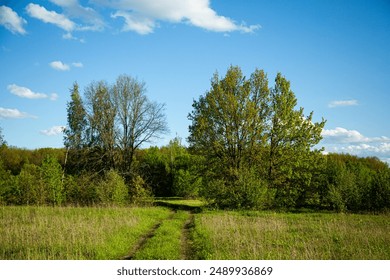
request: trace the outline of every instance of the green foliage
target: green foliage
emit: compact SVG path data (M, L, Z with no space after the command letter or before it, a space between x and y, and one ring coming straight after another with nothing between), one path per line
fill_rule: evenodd
M383 211L390 208L389 168L386 164L382 163L377 159L369 158L359 158L355 156L331 154L327 156L327 166L325 170L326 178L326 185L328 190L327 194L324 198L324 205L329 207L338 211Z
M148 203L150 202L152 195L152 194L149 187L142 178L141 176L137 175L133 177L129 187L129 194L130 202L137 205Z
M206 184L204 187L204 195L208 200L211 206L213 205L219 208L240 209L266 209L273 206L275 197L275 191L267 187L267 182L258 177L258 173L253 169L243 169L237 174L236 180L212 179L205 179Z
M109 205L124 206L128 201L128 190L123 178L114 170L109 170L105 175L104 179L100 181L97 185L97 194L99 198L100 203L104 205Z
M72 149L80 149L85 146L85 130L87 123L87 118L83 103L79 91L79 85L75 82L71 91L71 101L67 105L67 117L68 127L64 131L64 143L67 148Z
M41 177L47 193L48 204L49 203L53 205L61 205L65 200L65 195L63 186L62 175L62 170L61 166L55 158L51 157L47 157L42 163L41 172Z
M4 146L6 146L7 142L5 141L3 133L3 130L0 126L0 148Z
M206 158L208 165L206 188L211 188L206 193L215 194L214 203L221 207L246 208L261 207L262 203L257 201L265 193L275 193L275 207L296 207L311 185L312 173L315 168L316 158L320 156L320 151L311 149L321 140L321 132L325 122L317 123L312 122L313 113L306 117L303 113L303 108L296 110L297 100L290 88L290 83L279 73L276 78L274 88L268 88L268 80L263 70L256 70L247 81L239 67L230 67L225 76L220 79L216 73L211 82L211 89L203 96L193 103L193 111L188 115L191 121L189 141L191 149ZM247 176L254 172L258 173L254 176ZM248 191L254 195L248 195ZM264 190L268 188L273 190Z

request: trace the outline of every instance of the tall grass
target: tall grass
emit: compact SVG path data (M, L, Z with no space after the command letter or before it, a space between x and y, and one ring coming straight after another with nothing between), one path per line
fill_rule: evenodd
M169 216L169 210L157 207L147 208L66 208L55 207L0 207L0 259L21 259L25 260L50 259L117 259L125 256L138 240L144 234L157 222Z
M194 243L197 250L197 258L204 259L304 259L308 260L317 259L390 259L390 215L357 215L335 214L290 214L255 212L235 213L212 212L196 215L194 235Z

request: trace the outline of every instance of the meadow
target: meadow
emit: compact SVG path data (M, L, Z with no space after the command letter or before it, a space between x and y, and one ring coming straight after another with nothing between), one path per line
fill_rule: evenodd
M159 207L131 208L87 208L65 207L31 207L27 206L19 207L6 206L0 208L0 259L10 259L37 260L44 259L52 260L56 259L65 260L104 259L120 259L127 255L141 237L145 234L158 222L168 217L171 213L168 209Z
M390 259L390 216L386 214L376 215L368 214L310 213L279 213L256 211L210 211L194 212L163 207L126 207L116 208L70 207L2 206L0 210L0 259L21 259L25 260L38 259L73 259L77 260L92 259L257 259L301 259L305 260L358 259ZM198 204L191 200L190 205Z
M259 259L282 260L351 260L390 259L390 215L372 215L325 213L286 213L252 212L208 212L196 217L195 221L194 240L198 259Z

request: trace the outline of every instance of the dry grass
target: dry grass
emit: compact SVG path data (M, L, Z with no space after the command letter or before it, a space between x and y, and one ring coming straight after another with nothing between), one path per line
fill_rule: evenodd
M332 214L276 214L256 212L237 213L233 212L224 213L218 212L198 215L196 219L196 225L195 240L200 254L199 258L214 259L303 259L307 260L318 259L390 259L390 215L354 215Z
M168 209L158 208L75 208L29 207L0 207L0 259L78 259L117 259L127 254L141 236L146 232L159 220L166 218L169 214Z

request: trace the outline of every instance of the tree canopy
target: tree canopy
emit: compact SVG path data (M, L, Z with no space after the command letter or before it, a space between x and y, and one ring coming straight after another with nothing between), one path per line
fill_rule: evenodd
M211 177L217 178L236 194L246 190L236 185L245 184L241 176L251 169L255 174L255 181L265 181L270 189L275 189L277 195L280 199L280 203L292 206L296 203L303 192L302 187L307 187L310 183L310 165L314 162L308 159L319 155L319 151L312 149L321 139L321 132L326 122L312 123L313 112L305 118L302 108L296 110L297 100L290 88L290 83L278 72L273 89L268 87L268 79L263 70L257 70L247 79L243 75L240 68L231 66L221 79L217 72L211 81L211 88L206 94L193 102L193 110L189 115L189 119L192 123L189 128L190 134L188 138L191 149L207 158L211 170L215 170L214 174L210 173ZM213 201L218 201L220 197L217 193Z

